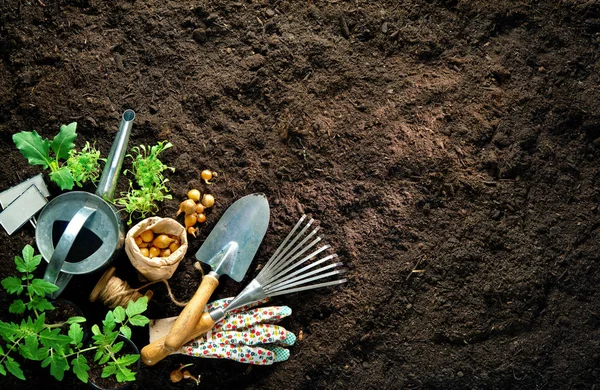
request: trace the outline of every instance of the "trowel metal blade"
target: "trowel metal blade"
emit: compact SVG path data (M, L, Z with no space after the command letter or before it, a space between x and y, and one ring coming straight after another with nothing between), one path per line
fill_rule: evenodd
M211 266L212 271L220 275L226 274L239 283L242 280L250 264L256 253L268 227L270 210L267 198L264 194L252 194L243 197L232 204L225 212L213 229L196 254L196 258L200 261Z

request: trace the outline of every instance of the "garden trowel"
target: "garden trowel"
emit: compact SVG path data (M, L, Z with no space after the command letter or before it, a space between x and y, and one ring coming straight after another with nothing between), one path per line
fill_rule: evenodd
M270 210L266 196L262 194L252 194L239 199L230 206L215 226L196 254L197 259L211 267L211 271L203 277L202 282L194 295L178 317L170 331L163 346L148 345L142 349L142 361L148 365L154 365L172 352L177 350L190 339L190 335L203 313L204 308L210 297L218 285L220 276L226 274L236 281L241 281L255 255L268 227Z

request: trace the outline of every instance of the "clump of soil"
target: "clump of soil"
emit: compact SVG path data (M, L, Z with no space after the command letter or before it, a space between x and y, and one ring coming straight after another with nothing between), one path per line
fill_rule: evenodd
M64 123L78 121L78 147L91 140L107 156L122 112L129 107L137 112L130 146L169 140L175 146L160 157L178 171L168 174L174 199L163 203L159 215L173 217L189 189L203 187L199 174L206 168L220 173L209 189L218 201L169 283L179 301L191 297L200 283L193 256L227 207L241 196L259 191L267 195L271 208L270 227L253 264L241 284L224 277L213 298L235 296L257 273L303 212L313 216L347 268L349 281L344 286L274 298L271 303L291 306L294 314L281 324L303 338L292 347L290 360L267 367L252 367L229 361L172 356L152 368L143 366L136 388L180 388L169 381L169 373L181 363L194 362L193 372L203 375L202 385L212 389L483 388L592 388L600 379L599 216L600 140L599 5L592 1L365 1L199 1L6 0L0 3L0 144L4 165L0 172L2 190L38 173L15 149L11 137L16 131L35 130L49 138ZM91 324L101 321L107 309L86 299L101 274L75 276L63 296L78 303ZM37 365L27 367L28 382L0 377L1 388L62 388L80 385L72 376L59 383L48 379ZM29 224L10 237L0 230L7 265L25 244L34 244L34 229ZM172 303L164 286L156 285L148 314L152 318L176 316L182 309ZM124 254L114 261L118 274L136 288L137 276ZM148 342L146 330L133 333L139 347ZM0 267L1 278L15 274L12 267ZM127 177L120 178L118 192L128 189ZM2 308L12 299L0 291ZM51 185L52 196L61 193Z

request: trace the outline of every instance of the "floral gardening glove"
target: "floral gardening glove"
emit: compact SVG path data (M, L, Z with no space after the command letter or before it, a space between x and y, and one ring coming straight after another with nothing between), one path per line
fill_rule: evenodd
M216 324L212 330L194 340L185 344L181 350L182 354L197 357L227 359L250 364L267 365L288 360L290 352L283 347L293 345L296 340L296 336L282 327L272 324L291 314L291 309L286 306L278 306L249 309L267 301L265 300L228 312L224 319ZM218 308L224 308L234 298L225 298L208 304L205 310L209 311Z

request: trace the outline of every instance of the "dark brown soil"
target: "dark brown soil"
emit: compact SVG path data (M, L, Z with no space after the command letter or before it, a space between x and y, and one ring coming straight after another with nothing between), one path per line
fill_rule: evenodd
M273 303L289 305L295 311L282 325L303 337L292 349L289 361L268 367L254 367L228 361L171 357L153 367L143 367L134 389L193 388L195 383L172 384L167 375L182 362L193 362L192 374L202 374L202 388L303 389L395 388L590 389L600 383L599 211L600 151L600 3L586 0L534 1L383 0L379 1L197 1L3 0L0 4L0 150L3 157L0 184L3 190L41 171L29 166L11 142L12 133L33 129L50 138L64 122L78 121L78 147L89 139L107 155L122 112L131 107L137 114L130 145L153 144L166 138L175 145L162 159L178 171L168 176L174 199L163 204L159 216L173 216L190 187L209 188L218 202L170 283L178 299L190 298L200 282L192 257L227 206L245 194L264 191L271 204L271 225L257 258L241 284L224 277L214 297L234 296L256 273L303 211L314 217L348 269L349 282L341 287L278 297ZM100 321L106 308L85 300L101 273L74 278L63 296L78 303L91 323ZM0 388L71 388L79 385L72 375L59 384L33 362L27 370L29 382L0 378ZM11 237L0 231L4 252L0 276L14 275L12 259L25 244L34 244L34 230L29 224ZM149 316L175 316L181 309L171 303L164 286L155 286ZM117 272L135 286L140 285L124 256L116 260ZM207 167L220 173L210 188L200 183L199 173ZM147 342L146 329L133 334L139 347ZM2 307L8 307L11 298L1 292Z

